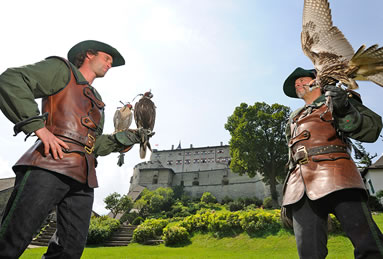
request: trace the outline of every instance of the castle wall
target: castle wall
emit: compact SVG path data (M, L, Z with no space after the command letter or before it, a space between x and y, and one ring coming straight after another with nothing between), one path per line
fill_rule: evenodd
M245 175L241 176L232 172L229 167L229 162L230 158L229 151L229 146L222 146L198 148L182 149L159 151L153 150L152 156L150 161L136 165L132 176L130 190L138 185L154 190L160 187L165 187L184 186L184 191L189 195L197 198L201 197L204 192L211 192L219 201L227 196L233 199L249 197L256 197L262 200L270 195L269 187L263 183L259 174L252 178ZM278 190L281 194L282 185L278 185Z

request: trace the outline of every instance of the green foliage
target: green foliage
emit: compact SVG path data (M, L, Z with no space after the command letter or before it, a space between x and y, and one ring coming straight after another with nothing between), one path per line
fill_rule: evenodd
M190 237L188 232L184 227L178 226L168 226L164 228L163 233L162 239L165 241L165 245L167 246L178 245L188 243L190 243Z
M213 213L209 215L209 218L208 231L213 233L213 235L220 237L228 235L235 235L242 231L241 228L240 221L240 217L241 213L240 212L236 212L232 213L227 211L226 212L218 213Z
M228 205L229 209L231 212L236 211L243 210L244 208L243 204L242 203L238 201L233 201L235 202L230 202Z
M230 167L232 171L241 175L247 174L251 177L255 176L257 172L261 174L265 183L270 185L270 190L274 203L277 204L278 195L276 189L277 182L285 176L285 171L284 167L288 159L288 152L285 137L285 127L291 111L289 107L278 104L269 105L263 102L257 102L252 106L242 102L234 111L225 125L225 129L229 131L231 136L230 143L230 148L231 162Z
M148 241L149 240L153 240L160 239L163 233L163 229L165 228L168 223L168 221L167 220L159 219L148 219L140 225L134 230L133 235L133 241L140 243L144 243Z
M354 152L354 157L356 161L357 166L360 168L368 168L372 163L373 157L374 159L377 155L376 153L373 155L372 155L368 152L367 152L365 148L360 141L355 141ZM355 147L356 145L356 149Z
M343 231L340 223L337 219L333 214L329 214L328 225L328 229L330 233L339 234L343 233Z
M264 208L269 209L271 209L273 206L273 202L271 197L266 197L263 202L263 204Z
M230 204L228 203L233 202L233 199L228 196L226 196L222 199L221 204Z
M140 225L143 221L144 223L144 219L141 217L140 216L136 217L132 222L132 225Z
M176 186L172 187L172 189L174 194L173 198L176 199L174 200L181 199L184 194L184 187L180 185Z
M163 211L170 211L172 206L175 201L173 197L174 195L172 188L159 188L153 191L145 189L141 194L141 198L134 203L134 207L140 210L141 216L146 217L151 213L159 213Z
M379 201L377 197L373 196L369 196L368 201L368 205L370 209L370 210L375 211L383 211L383 207L381 203Z
M214 196L209 192L204 192L201 198L201 202L208 203L206 204L212 203L216 203L217 201L216 197Z
M133 212L131 213L125 212L121 217L119 220L121 224L122 223L127 222L131 224L139 215L137 212Z
M129 212L133 206L133 203L131 198L126 195L121 196L121 195L116 192L114 192L108 196L104 199L104 203L106 204L105 208L111 211L114 218L119 213Z
M383 197L383 190L380 190L376 192L376 196L379 200L380 199Z
M255 211L249 211L242 214L240 223L243 230L247 232L250 235L263 235L268 232L276 233L281 227L280 218L278 210L276 210L272 213L260 209Z
M116 230L117 230L120 225L120 222L107 216L103 216L99 217L92 216L90 223L88 234L87 243L90 244L100 244L109 239L112 233Z

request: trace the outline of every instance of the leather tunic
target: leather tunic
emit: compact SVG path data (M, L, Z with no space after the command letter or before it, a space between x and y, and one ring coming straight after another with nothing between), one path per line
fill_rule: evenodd
M295 168L290 171L285 183L283 193L284 193L282 205L286 206L298 202L303 196L305 192L310 200L316 200L326 195L339 190L351 188L365 189L361 175L350 155L349 147L339 135L335 129L332 122L332 114L327 109L327 105L323 105L316 109L304 109L291 120L291 137L288 144L292 158L296 164Z
M87 82L78 82L68 61L62 59L67 64L71 74L69 84L57 93L42 99L42 109L43 113L49 113L45 124L46 128L58 137L67 143L69 150L64 150L64 158L55 160L51 154L44 156L44 144L39 140L16 162L14 168L21 166L32 166L52 171L72 178L81 183L85 183L92 188L98 187L97 178L95 168L95 157L93 153L96 137L96 133L103 115L104 103L96 97L92 89Z

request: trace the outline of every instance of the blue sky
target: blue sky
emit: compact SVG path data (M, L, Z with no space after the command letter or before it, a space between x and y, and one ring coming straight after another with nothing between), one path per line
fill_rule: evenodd
M303 0L276 1L246 0L177 0L75 1L71 0L62 2L37 0L33 1L4 1L0 3L2 31L2 39L0 45L3 50L0 66L0 72L9 67L33 63L52 55L65 56L70 47L82 40L93 39L106 42L117 48L125 57L127 64L109 71L105 78L96 80L93 84L101 94L106 104L106 117L105 133L111 133L113 129L112 118L119 101L130 101L139 93L152 89L157 109L156 135L151 140L152 145L161 150L168 149L180 142L185 149L192 144L196 147L219 145L221 141L226 145L231 137L224 128L227 118L242 101L251 104L255 102L280 103L295 109L304 104L301 100L288 98L282 92L283 80L298 66L311 69L312 63L301 51L300 40ZM382 21L383 0L358 1L354 0L330 0L334 23L344 34L355 50L361 45L383 44ZM128 192L130 178L134 165L140 162L137 146L125 156L126 164L120 168L116 166L117 154L99 159L98 173L100 186L96 191L94 210L100 213L105 213L103 198L114 191L124 194ZM14 176L10 168L18 158L35 140L31 138L24 143L24 136L13 137L12 124L1 114L0 140L3 145L0 155L0 178ZM360 83L360 93L366 105L383 115L383 107L380 103L383 96L383 88L371 83ZM366 145L368 152L382 154L383 145L381 141Z

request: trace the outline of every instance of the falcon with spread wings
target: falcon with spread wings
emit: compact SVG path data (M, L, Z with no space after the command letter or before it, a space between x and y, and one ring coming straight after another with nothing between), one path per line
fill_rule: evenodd
M383 87L383 48L379 48L377 44L366 49L366 45L362 45L354 54L353 48L340 30L335 26L333 26L331 12L328 1L326 0L304 0L302 32L301 33L301 42L303 51L312 61L317 72L316 84L322 88L326 85L336 83L337 81L351 89L356 89L358 86L355 80L369 80Z
M156 107L152 100L153 95L150 91L143 94L141 99L135 104L134 111L134 118L138 129L149 130L149 136L155 134L152 132L154 127L156 115ZM140 157L141 159L145 158L146 154L146 149L152 150L150 145L148 137L147 139L142 139L140 145ZM145 136L147 135L142 135Z

